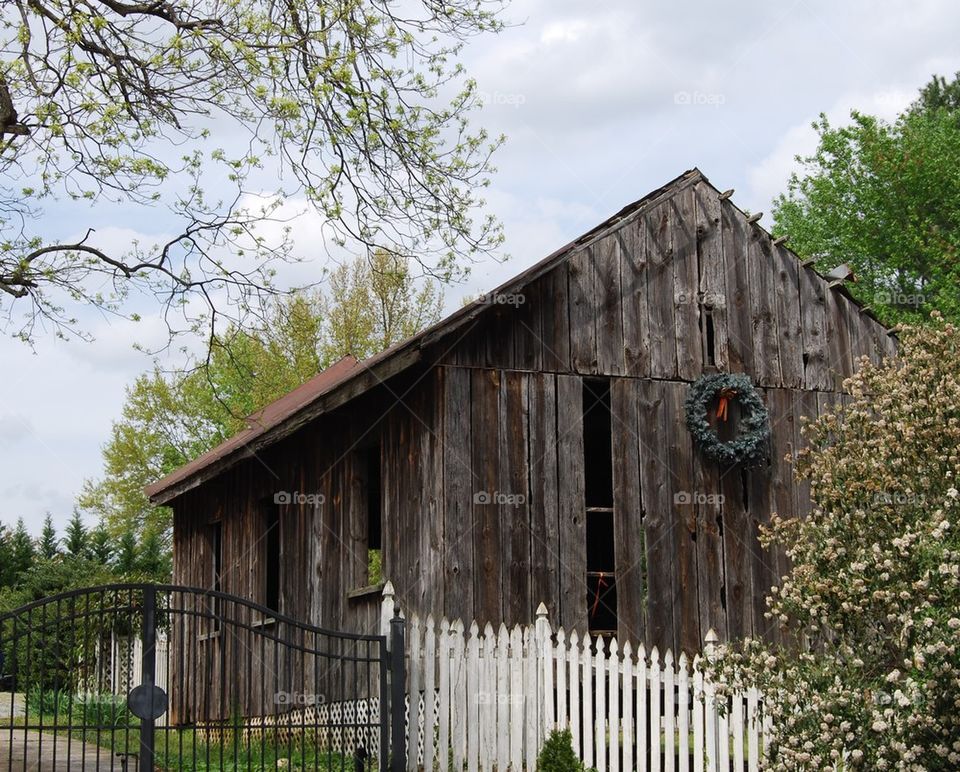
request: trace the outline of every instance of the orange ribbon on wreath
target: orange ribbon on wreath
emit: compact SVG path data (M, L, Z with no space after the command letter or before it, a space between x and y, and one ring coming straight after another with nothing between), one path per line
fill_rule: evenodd
M720 389L718 405L716 413L718 420L726 421L728 416L728 409L729 401L738 394L735 390L728 388Z

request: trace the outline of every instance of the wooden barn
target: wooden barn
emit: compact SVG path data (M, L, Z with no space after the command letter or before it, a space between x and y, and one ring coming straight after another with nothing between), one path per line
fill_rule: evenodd
M815 417L841 398L841 381L853 372L857 358L893 355L896 343L881 324L850 298L841 283L817 274L693 169L638 201L507 283L414 337L364 362L346 358L249 419L247 430L148 488L150 499L174 509L174 582L221 589L328 629L375 631L381 579L391 579L405 610L498 623L530 622L543 601L554 624L664 647L696 651L711 626L723 637L780 635L764 617L764 595L785 568L784 557L760 549L757 530L773 513L802 514L810 509L809 491L795 482L785 456L800 444L800 417ZM687 428L684 404L692 384L705 373L747 373L765 403L771 431L765 458L758 466L722 465L707 458ZM720 430L736 436L736 406Z

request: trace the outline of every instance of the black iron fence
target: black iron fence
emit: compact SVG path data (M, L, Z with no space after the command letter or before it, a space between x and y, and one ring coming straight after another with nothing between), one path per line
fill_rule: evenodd
M359 635L321 629L283 616L250 601L220 593L176 586L125 584L85 589L42 600L0 616L0 685L9 691L0 694L0 768L23 769L198 770L382 770L404 770L404 721L403 620L394 619L390 635Z

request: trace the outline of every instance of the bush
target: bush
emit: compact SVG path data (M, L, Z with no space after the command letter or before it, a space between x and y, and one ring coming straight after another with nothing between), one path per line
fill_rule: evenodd
M536 769L540 772L583 772L584 766L573 751L572 738L569 730L554 730L547 738L538 755Z
M823 415L805 430L810 445L795 459L799 477L810 481L814 508L808 519L775 517L766 539L785 547L792 567L768 600L769 614L793 631L793 645L777 648L749 640L722 652L716 677L722 687L758 686L765 695L765 708L773 724L767 768L804 770L845 769L960 769L960 428L960 330L936 316L931 326L903 329L900 359L878 365L862 362L859 373L844 384L850 400L837 412Z

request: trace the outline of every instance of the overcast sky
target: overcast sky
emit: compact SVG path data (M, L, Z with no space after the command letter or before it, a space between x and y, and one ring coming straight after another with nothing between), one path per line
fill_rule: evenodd
M783 189L797 155L815 147L810 123L821 111L842 122L852 108L889 117L901 110L933 73L949 75L960 69L960 6L943 0L818 2L661 3L616 0L594 3L565 0L515 0L507 15L514 25L496 38L473 41L465 60L488 100L480 120L494 132L506 132L509 142L496 159L499 170L488 196L490 208L505 224L510 262L477 265L468 284L447 290L448 307L456 308L462 295L487 290L694 165L721 189L736 188L734 199L744 209L769 212L771 199ZM97 339L92 344L39 339L35 353L19 342L0 338L0 521L12 522L22 515L34 532L48 510L60 526L68 518L82 481L100 472L100 450L121 407L124 387L151 362L132 348L135 339L150 342L151 327L95 318L86 320ZM96 224L100 238L121 246L142 234L133 229L150 220L120 223L97 220L97 212L82 212L59 224L66 235ZM300 251L308 251L318 229L306 222L296 230ZM297 269L321 273L321 262Z

